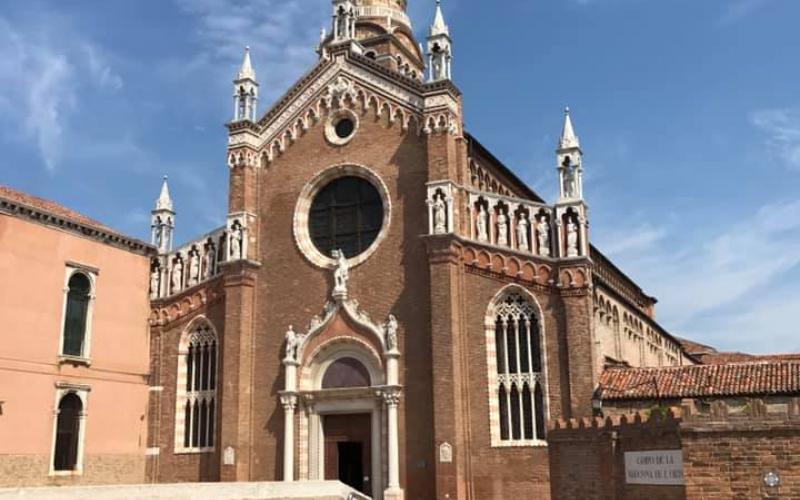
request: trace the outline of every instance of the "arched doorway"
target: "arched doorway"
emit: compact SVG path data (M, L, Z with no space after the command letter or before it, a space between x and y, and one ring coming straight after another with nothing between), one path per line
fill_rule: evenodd
M353 302L339 297L325 307L323 316L312 319L308 333L302 334L290 328L286 335L285 390L280 393L284 411L284 480L339 480L378 500L386 498L402 498L402 490L399 482L398 409L402 389L398 384L397 319L390 315L382 326L378 326Z

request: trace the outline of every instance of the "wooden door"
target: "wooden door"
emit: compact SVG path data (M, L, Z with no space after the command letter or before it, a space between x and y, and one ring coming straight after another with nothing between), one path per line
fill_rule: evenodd
M370 414L349 414L345 415L327 415L323 417L323 428L325 439L325 449L324 464L326 480L339 480L368 495L372 494L371 431L372 427Z

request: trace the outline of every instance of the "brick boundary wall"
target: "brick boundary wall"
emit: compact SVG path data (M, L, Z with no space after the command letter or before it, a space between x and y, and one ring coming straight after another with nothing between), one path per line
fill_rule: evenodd
M714 401L707 413L697 413L691 405L683 406L678 417L670 410L665 413L653 412L649 418L640 414L602 419L562 420L556 421L549 434L551 495L553 500L599 500L748 499L800 499L800 399L786 399L786 404L768 406L760 399L749 399L742 412L731 413L729 405L722 401ZM682 450L685 485L676 486L656 485L635 485L626 483L624 457L626 451ZM764 478L770 471L780 476L780 486L765 487Z

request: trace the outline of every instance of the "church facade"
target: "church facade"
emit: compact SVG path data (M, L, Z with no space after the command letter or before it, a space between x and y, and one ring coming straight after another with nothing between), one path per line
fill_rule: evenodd
M165 183L152 217L153 244L159 251L150 266L151 354L146 470L148 481L287 481L338 479L377 499L549 497L547 430L552 420L592 416L594 393L604 366L686 366L697 362L654 318L655 302L591 243L580 143L567 111L554 160L560 181L560 199L547 204L464 129L463 109L470 101L451 80L453 39L438 5L424 51L413 35L404 0L333 0L333 31L320 39L319 61L264 114L257 114L259 85L247 51L234 84L235 117L228 126L229 207L226 225L174 249L171 235L178 220Z

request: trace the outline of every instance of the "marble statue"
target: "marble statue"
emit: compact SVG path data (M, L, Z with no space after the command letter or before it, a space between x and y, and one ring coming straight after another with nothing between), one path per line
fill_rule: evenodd
M174 293L180 292L182 288L183 278L183 264L181 259L176 259L173 265L171 283L171 292Z
M434 222L434 234L443 234L447 233L447 225L446 206L442 195L437 196L433 206Z
M517 223L517 229L516 227L517 237L517 246L520 251L529 251L528 232L530 225L526 214L522 212Z
M578 229L577 225L573 219L569 219L567 226L567 257L575 257L579 255L578 248Z
M484 206L480 204L480 206L477 218L477 237L479 241L488 241L488 234L487 230L488 222L488 214Z
M288 330L286 333L286 349L285 354L287 359L296 359L297 353L297 346L300 344L301 336L294 331L293 326L290 325Z
M189 261L188 265L189 279L189 284L192 285L199 283L200 279L200 258L199 253L196 249L192 249L189 253Z
M209 243L206 248L205 261L203 272L203 277L207 278L211 277L214 273L214 269L216 262L216 252L213 244Z
M544 256L550 256L550 227L546 217L542 216L537 226L538 234L539 251L539 255Z
M397 320L395 316L390 314L385 323L384 328L386 348L389 351L395 350L397 347L397 336L398 324Z
M154 266L151 271L150 278L150 296L152 300L158 298L160 291L159 283L160 281L160 267Z
M242 257L243 231L241 224L236 220L231 227L230 240L230 256L231 260L240 260Z
M502 210L498 213L497 224L497 245L508 246L508 218Z
M347 283L349 279L349 268L347 260L342 250L333 250L332 255L336 261L334 269L334 288L333 295L347 295Z

